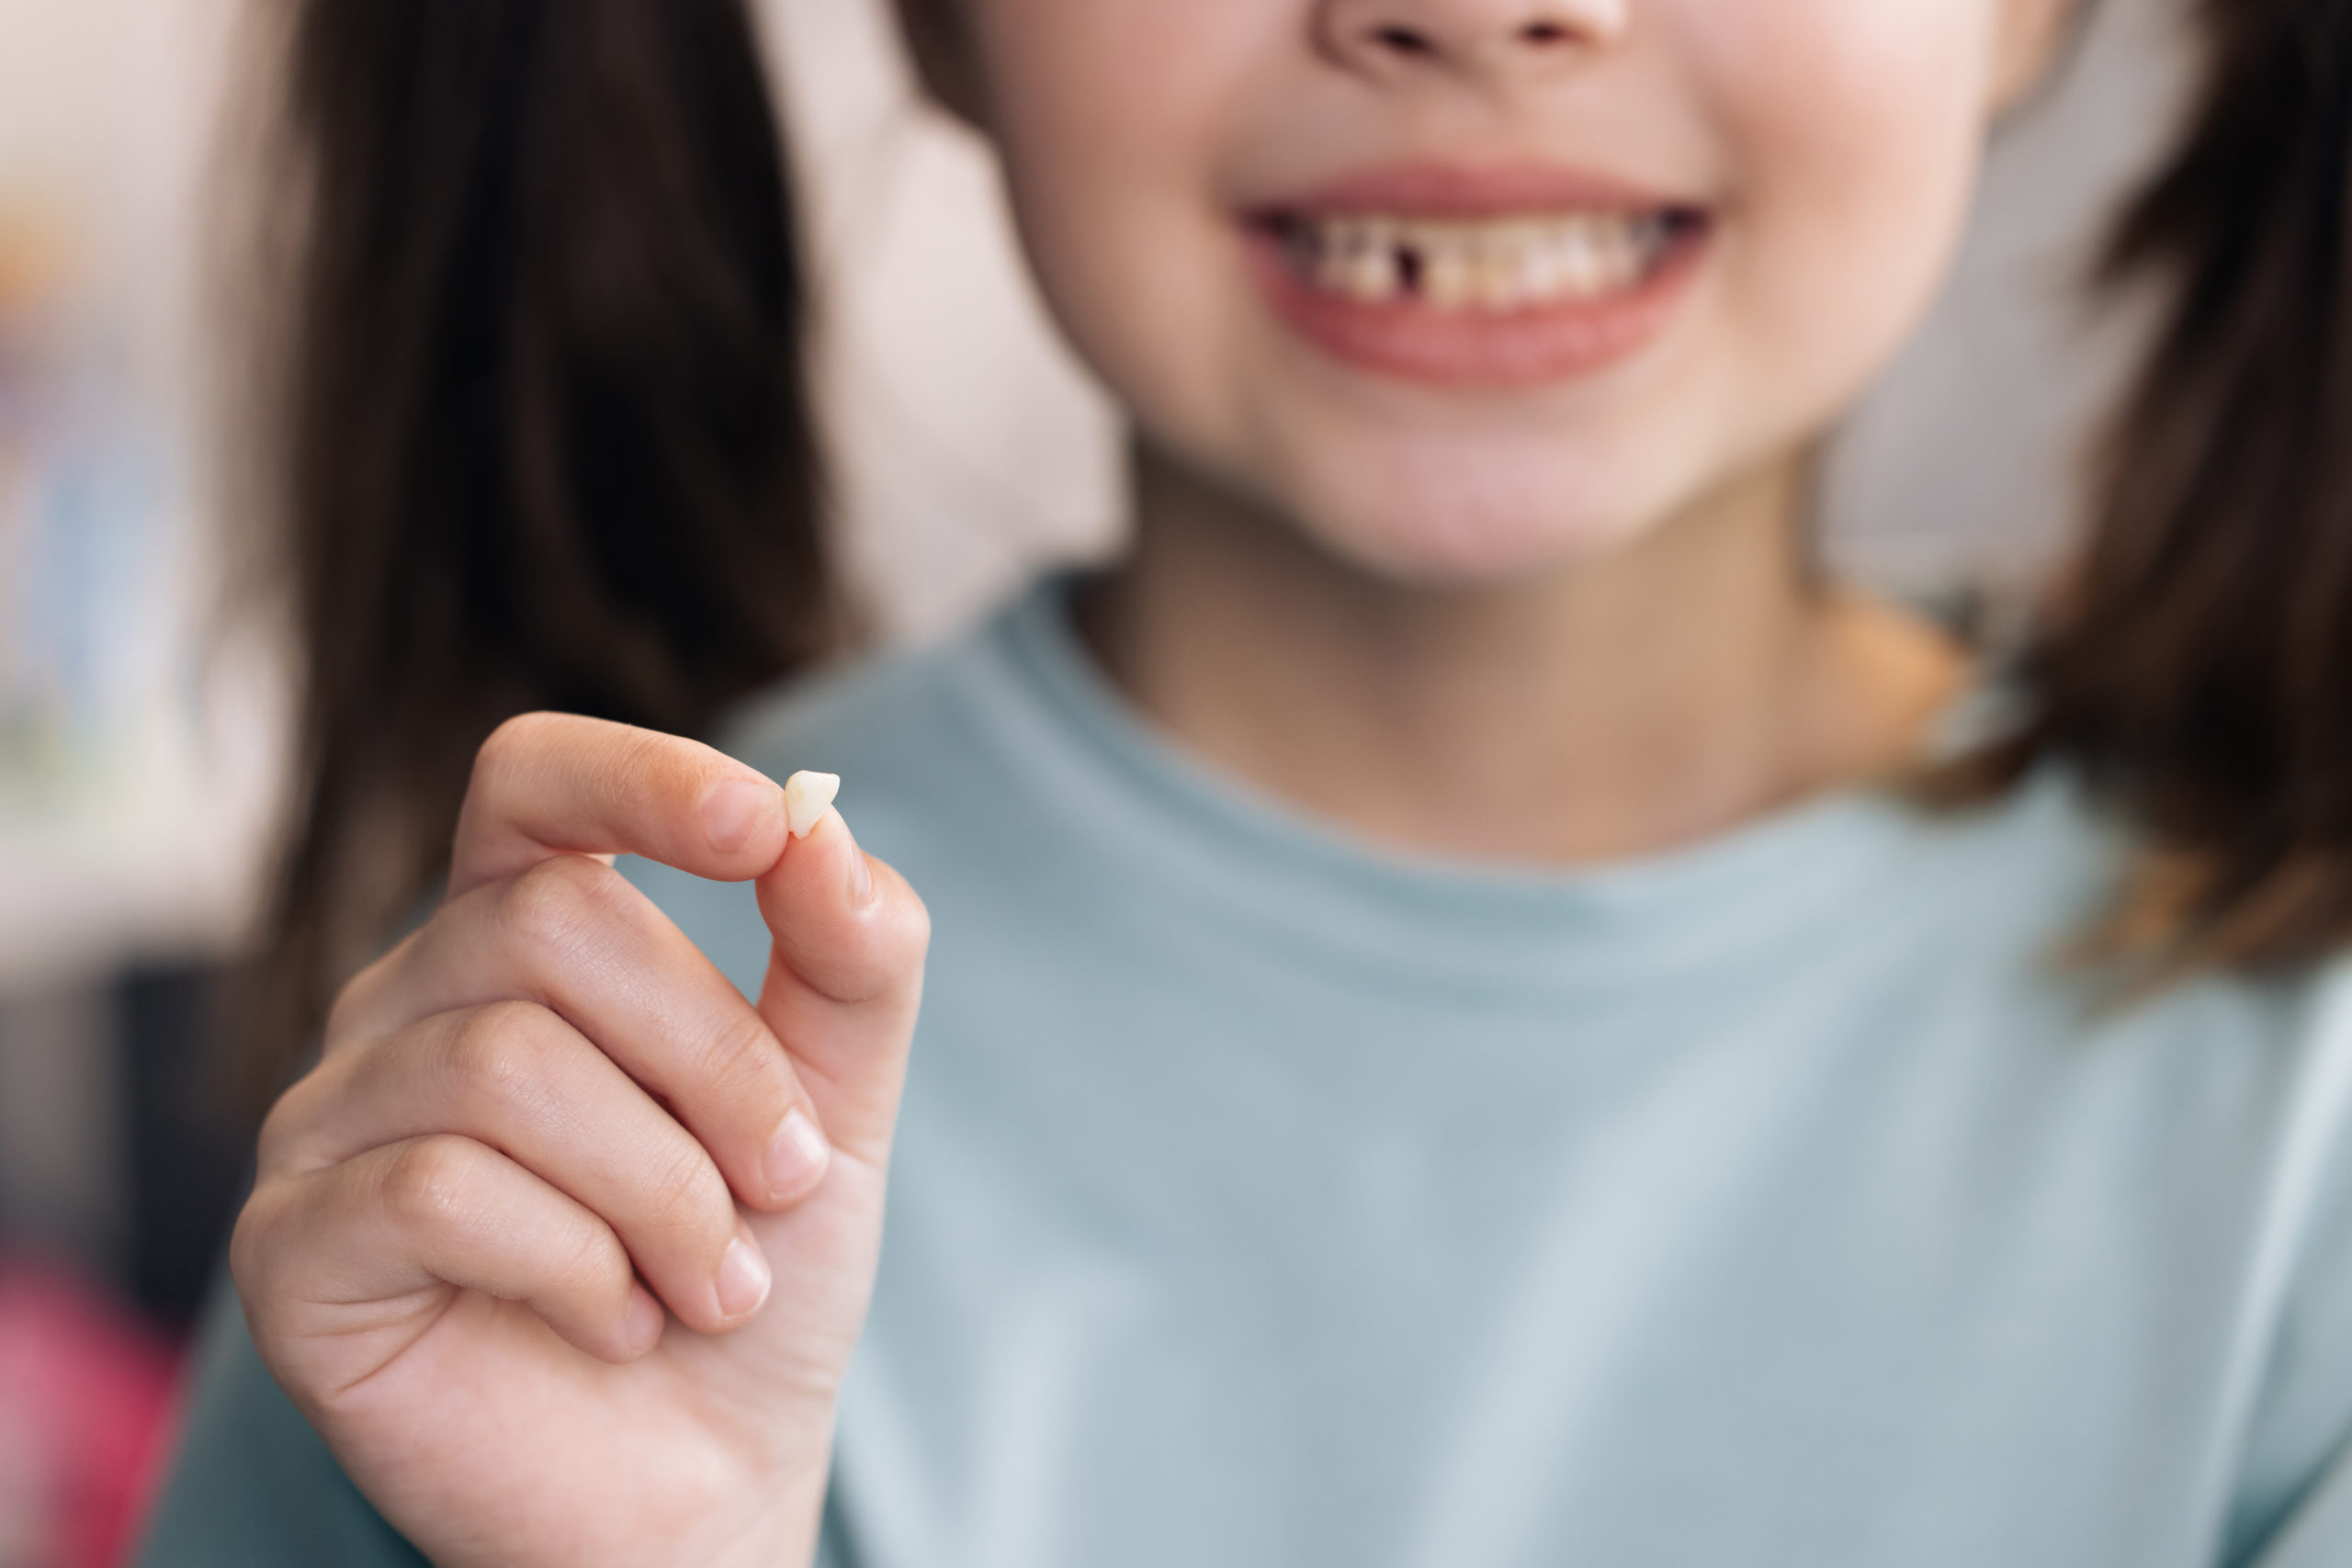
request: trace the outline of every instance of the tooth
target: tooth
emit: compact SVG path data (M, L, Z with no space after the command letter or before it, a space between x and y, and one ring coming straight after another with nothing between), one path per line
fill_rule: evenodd
M1385 225L1375 220L1357 220L1350 226L1341 254L1345 265L1340 287L1343 292L1360 293L1374 286L1384 271L1393 273L1393 264L1385 234Z
M1663 248L1664 220L1658 215L1649 214L1641 217L1629 224L1629 232L1634 250L1645 270L1654 263Z
M1489 311L1504 312L1522 304L1528 295L1528 235L1523 224L1506 224L1490 229L1483 235L1478 273L1477 302Z
M1376 219L1359 220L1346 226L1346 243L1338 250L1341 260L1334 288L1337 291L1363 303L1382 303L1393 298L1399 288L1394 245L1387 223Z
M1555 243L1555 262L1561 280L1561 294L1569 299L1587 299L1596 292L1599 274L1598 261L1585 220L1572 220L1561 225Z
M1646 275L1666 256L1675 237L1672 221L1664 214L1653 214L1645 218L1639 225L1638 233L1643 273Z
M836 797L842 779L835 774L804 771L794 773L786 782L784 792L788 833L793 839L803 839L812 833Z
M1640 278L1642 265L1640 253L1629 224L1622 220L1608 224L1603 252L1607 264L1605 270L1606 286L1609 292L1618 292L1629 288Z
M1322 286L1322 270L1328 251L1327 237L1322 225L1308 220L1284 226L1278 237L1283 257L1294 275L1302 280L1318 287Z
M1343 288L1348 296L1361 302L1375 304L1392 301L1402 290L1402 277L1394 244L1383 243L1363 248L1352 260Z
M1532 225L1526 230L1521 257L1522 295L1525 301L1538 304L1550 303L1557 298L1560 290L1560 274L1550 225Z
M1472 304L1479 293L1481 265L1474 236L1449 226L1421 225L1424 297L1440 310L1458 311Z
M1541 304L1553 302L1559 293L1560 274L1555 240L1555 225L1547 222L1532 223L1525 229L1521 256L1521 289L1525 301Z
M1298 275L1321 290L1365 303L1380 304L1413 293L1432 310L1506 313L1537 304L1597 299L1636 287L1673 244L1674 225L1657 214L1582 214L1476 221L1333 216L1301 223L1285 238Z
M1344 223L1319 222L1305 226L1305 231L1309 237L1304 248L1308 274L1317 288L1326 290L1336 290L1343 286L1347 260L1346 243L1349 226Z

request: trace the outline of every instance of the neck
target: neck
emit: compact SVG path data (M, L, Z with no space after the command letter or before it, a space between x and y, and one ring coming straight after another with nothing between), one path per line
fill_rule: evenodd
M1756 474L1604 558L1505 582L1435 587L1376 578L1322 553L1294 529L1234 504L1148 454L1137 459L1137 547L1080 608L1081 628L1116 683L1181 746L1315 817L1398 848L1476 859L1573 864L1654 853L1720 832L1810 795L1898 772L1965 676L1959 654L1928 627L1889 608L1818 588L1805 567L1804 465Z

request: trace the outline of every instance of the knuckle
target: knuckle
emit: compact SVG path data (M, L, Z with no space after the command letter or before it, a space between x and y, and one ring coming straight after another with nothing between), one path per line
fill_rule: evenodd
M613 771L621 778L635 778L675 762L682 750L692 743L654 731L639 728L630 728L619 732L616 738Z
M900 882L899 897L883 901L881 946L896 969L902 971L921 964L927 954L932 934L932 921L927 906L911 887Z
M365 1028L364 1021L380 1009L401 957L413 949L421 933L412 932L386 953L353 975L334 996L323 1022L322 1040L329 1046Z
M616 763L621 775L632 777L666 773L687 775L686 783L700 783L702 775L725 770L729 767L722 754L701 741L655 729L630 727L616 729Z
M278 1186L266 1181L257 1185L237 1215L230 1235L227 1258L231 1274L241 1293L251 1300L266 1296L268 1245L279 1224L284 1205Z
M716 1097L729 1103L757 1096L781 1083L782 1052L764 1021L749 1009L729 1013L702 1049L695 1069Z
M584 932L613 914L618 902L614 886L618 874L585 857L563 854L539 862L509 881L501 900L500 918L514 936L526 946L561 951L577 945Z
M333 999L324 1021L323 1034L326 1040L333 1041L353 1032L355 1021L368 1011L377 987L377 965L373 965L356 976L338 991Z
M292 1151L311 1121L311 1100L316 1093L316 1072L290 1086L271 1107L259 1128L256 1144L256 1167L263 1173L271 1172L292 1158Z
M447 1068L462 1095L506 1112L524 1112L542 1101L560 1049L555 1015L535 1003L508 1000L487 1004L468 1013L449 1036Z
M385 1209L396 1224L412 1232L447 1227L457 1223L467 1211L468 1196L479 1169L479 1146L455 1135L437 1135L412 1141L394 1156L381 1179L380 1193Z
M860 1005L902 995L920 979L931 936L930 916L922 900L901 881L865 915L863 939L836 969L831 988L835 1000Z
M734 1221L732 1200L725 1181L697 1145L676 1152L650 1165L642 1177L639 1190L649 1224L663 1236L684 1239L732 1231Z
M512 769L517 761L541 749L551 727L558 721L559 716L541 711L512 716L498 726L477 750L472 774L473 784L478 787L495 781Z
M626 1298L634 1277L633 1266L624 1247L610 1228L601 1223L583 1225L571 1256L552 1271L551 1281L560 1293L594 1300L617 1301Z

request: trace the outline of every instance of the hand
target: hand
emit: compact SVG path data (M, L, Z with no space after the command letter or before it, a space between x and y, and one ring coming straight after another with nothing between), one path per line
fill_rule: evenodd
M510 722L481 751L460 818L447 897L428 923L345 988L330 1016L321 1064L281 1100L262 1132L258 1180L232 1240L232 1265L259 1352L373 1502L436 1563L522 1565L791 1563L810 1560L827 1479L836 1388L866 1311L880 1237L886 1171L929 932L922 904L896 873L862 853L836 811L795 840L777 785L705 746L596 721L541 714ZM774 955L756 1010L605 857L626 851L717 880L755 880Z

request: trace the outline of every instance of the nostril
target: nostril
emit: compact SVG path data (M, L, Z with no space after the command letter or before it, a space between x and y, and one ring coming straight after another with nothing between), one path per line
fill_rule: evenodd
M1430 38L1408 28L1392 25L1379 28L1373 34L1374 41L1386 50L1398 54L1422 56L1436 53L1436 46Z
M1557 22L1540 21L1528 24L1521 30L1521 42L1541 47L1555 45L1569 41L1568 29Z

